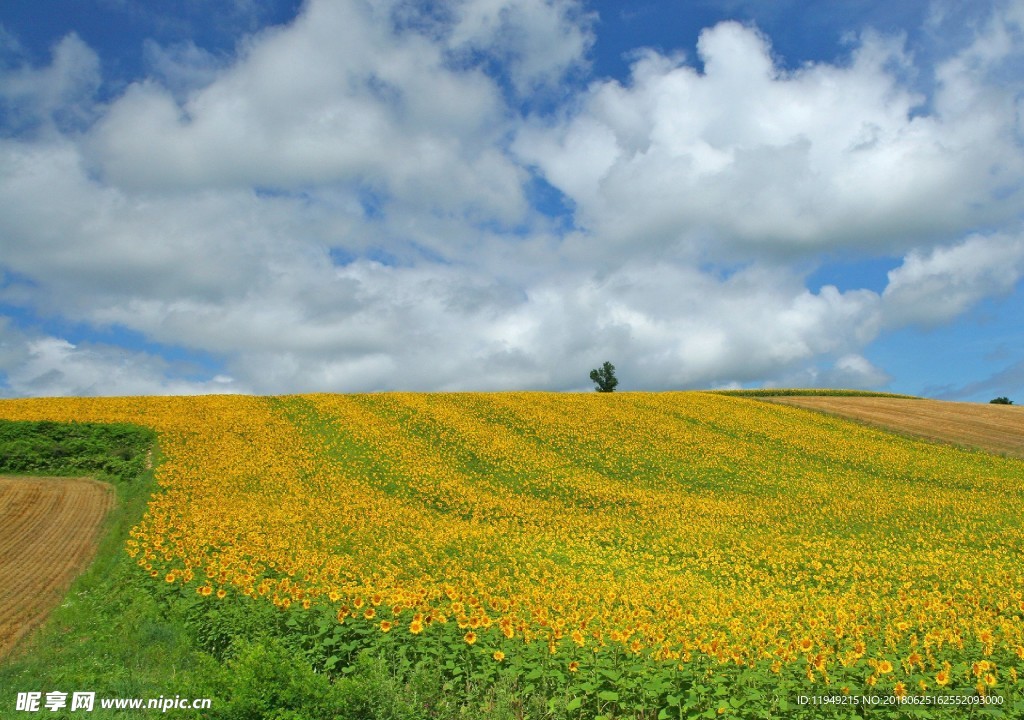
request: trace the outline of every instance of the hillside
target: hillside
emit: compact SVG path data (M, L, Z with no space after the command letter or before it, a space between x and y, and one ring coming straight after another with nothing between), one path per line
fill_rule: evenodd
M70 398L0 401L0 418L131 422L158 431L157 492L125 544L142 586L169 603L184 603L206 649L228 660L234 638L276 632L320 676L342 676L356 668L361 650L409 672L424 666L467 689L501 682L513 698L539 694L557 717L649 717L671 707L678 716L750 705L754 717L787 712L795 695L835 689L896 695L945 689L978 696L1001 691L1018 703L1017 677L1024 672L1024 462L915 440L837 418L755 399L699 393L388 393L273 397Z

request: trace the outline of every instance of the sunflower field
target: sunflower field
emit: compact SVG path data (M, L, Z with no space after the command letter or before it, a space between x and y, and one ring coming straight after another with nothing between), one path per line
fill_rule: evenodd
M1024 462L910 439L804 410L706 392L604 394L486 393L29 399L0 401L0 419L133 423L158 433L157 491L125 547L156 592L186 597L200 607L269 607L301 642L306 658L320 673L341 677L366 649L386 653L398 664L433 663L455 684L511 682L518 692L544 694L552 717L1024 717Z

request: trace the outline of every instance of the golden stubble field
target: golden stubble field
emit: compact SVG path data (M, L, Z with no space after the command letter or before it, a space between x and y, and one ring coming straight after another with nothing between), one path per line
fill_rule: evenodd
M1024 410L1016 406L878 397L789 396L764 398L769 401L826 412L924 438L1024 458Z
M93 557L104 517L114 502L113 489L108 485L84 478L0 477L0 642L0 659L9 652L19 640L42 621L53 607L58 604L74 578Z

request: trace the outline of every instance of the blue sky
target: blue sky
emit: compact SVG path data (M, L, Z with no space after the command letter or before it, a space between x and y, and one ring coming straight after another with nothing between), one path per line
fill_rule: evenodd
M380 0L372 2L201 0L164 4L130 0L11 0L0 7L0 396L412 390L590 390L589 370L611 359L624 390L780 386L858 387L969 401L1024 395L1024 232L1024 3L716 0L621 2L561 0Z

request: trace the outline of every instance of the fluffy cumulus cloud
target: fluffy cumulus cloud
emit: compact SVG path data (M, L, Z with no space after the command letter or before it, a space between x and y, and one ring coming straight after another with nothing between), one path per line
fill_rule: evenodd
M94 118L94 96L100 85L100 62L98 56L75 34L69 34L54 47L52 63L48 67L36 68L24 64L0 73L0 108L8 125L20 130L49 129L56 125L73 128ZM0 52L17 50L16 42L4 42L5 37L0 34Z
M697 44L701 70L682 59L648 51L634 63L629 84L600 80L591 86L577 111L551 122L537 122L520 132L515 147L521 159L535 166L576 204L580 220L612 259L624 253L671 247L712 259L758 256L784 256L853 247L878 251L904 251L939 234L962 232L977 225L1016 218L1024 207L1024 155L1016 129L1019 119L1011 94L986 82L989 74L1000 68L1013 46L984 55L974 46L938 68L939 85L931 101L901 81L911 61L900 40L865 32L847 65L812 64L794 71L783 71L774 64L768 39L751 27L728 21L703 31ZM1004 18L1001 29L1017 21Z
M927 252L912 251L899 267L888 273L888 284L883 294L887 322L894 325L913 323L936 325L955 318L984 297L1009 294L1024 272L1024 236L996 235L988 236L974 235L953 246L935 248Z
M495 58L505 66L508 79L516 93L521 96L551 88L568 72L582 65L585 53L594 40L590 28L593 17L572 0L556 0L545 2L533 0L480 0L469 2L448 3L448 8L455 20L445 34L445 45L448 53L457 58L465 58L475 53L482 53Z
M250 391L247 387L227 375L217 374L208 379L191 380L187 377L193 369L186 364L172 363L157 355L100 343L76 344L52 335L27 334L11 326L10 321L0 318L0 391L7 395L24 396L138 395L143 394L206 394Z
M875 390L884 386L892 379L890 375L870 362L867 358L855 353L850 353L818 365L810 365L788 374L782 375L779 380L771 381L768 386L789 388L793 387L808 388L845 388Z
M782 71L773 61L769 40L752 27L726 22L701 33L696 61L647 51L636 58L627 84L598 78L553 113L534 114L526 97L556 91L563 78L586 71L594 19L571 0L465 0L455 3L309 1L291 23L250 34L230 58L191 45L144 47L146 75L99 103L100 64L96 53L72 34L55 46L48 66L10 65L0 83L5 129L0 140L0 395L498 389L587 389L589 369L610 358L628 387L650 389L754 383L883 387L890 377L864 356L878 334L899 326L948 322L990 294L1011 292L1024 270L1024 243L1019 228L978 234L971 228L1013 225L1021 215L1024 172L1017 81L1004 72L1018 51L1019 17L997 13L973 41L935 67L935 91L928 95L907 85L916 61L898 39L863 33L846 62ZM807 287L808 273L833 250L903 256L883 291ZM573 214L569 229L532 202L537 175L565 195ZM145 339L134 347L62 338L59 328L66 324ZM213 370L167 359L177 351L216 358Z
M289 190L311 187L361 186L384 198L430 211L477 213L515 222L525 209L519 181L523 172L496 148L504 124L502 100L493 83L480 70L451 71L445 65L442 47L415 32L396 33L383 4L313 2L290 26L264 31L245 44L237 61L180 104L165 86L151 82L136 83L114 102L90 135L88 158L105 182L127 190L162 191L249 187Z

